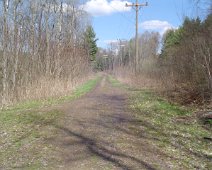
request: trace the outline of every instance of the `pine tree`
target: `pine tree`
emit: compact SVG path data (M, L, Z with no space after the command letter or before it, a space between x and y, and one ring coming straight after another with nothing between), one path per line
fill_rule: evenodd
M98 39L97 40L96 35L92 27L93 26L88 26L85 33L85 45L88 52L89 57L90 61L95 61L96 59L96 54L98 50L98 48L96 42Z

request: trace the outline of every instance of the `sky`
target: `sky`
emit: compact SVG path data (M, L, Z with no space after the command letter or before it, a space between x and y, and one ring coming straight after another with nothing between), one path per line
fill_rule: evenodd
M125 7L125 4L132 4L136 0L87 0L83 6L84 10L88 12L92 17L92 24L98 39L97 45L100 47L107 48L108 43L117 41L119 39L129 40L131 38L135 35L135 10L130 7ZM147 0L149 6L145 7L142 7L139 12L139 33L146 31L158 31L162 35L167 29L174 28L178 28L182 23L185 16L195 17L199 12L194 6L191 0ZM139 3L145 3L146 1L139 0Z

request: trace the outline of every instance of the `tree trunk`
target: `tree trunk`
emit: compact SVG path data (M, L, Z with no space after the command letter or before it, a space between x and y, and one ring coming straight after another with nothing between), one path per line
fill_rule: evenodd
M18 3L20 2L15 1L14 4L15 2L14 7L14 15L13 13L14 17L14 41L13 39L14 43L14 64L12 76L12 84L13 82L12 89L12 94L15 98L14 94L15 95L16 82L16 78L18 66L19 58L19 49L18 45L19 41L19 32L17 24L17 11Z
M8 42L8 29L7 25L8 9L8 5L9 1L8 0L4 0L3 3L3 11L4 9L3 18L3 51L2 53L3 57L2 68L3 73L2 84L3 89L2 94L2 105L6 105L7 100L8 96L8 70L7 66L8 60L7 50Z

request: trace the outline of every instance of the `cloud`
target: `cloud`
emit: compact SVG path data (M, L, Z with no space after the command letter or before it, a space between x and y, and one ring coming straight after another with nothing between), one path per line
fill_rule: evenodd
M147 30L151 30L158 31L161 35L165 33L167 30L171 29L175 29L175 27L168 22L167 21L153 20L149 20L151 21L146 21L141 23L139 26L143 29Z
M82 8L87 12L94 16L98 16L109 15L113 13L120 12L126 12L131 10L131 7L126 7L125 5L126 3L130 4L131 3L127 1L117 0L113 0L109 2L108 0L90 0L83 5L80 7Z

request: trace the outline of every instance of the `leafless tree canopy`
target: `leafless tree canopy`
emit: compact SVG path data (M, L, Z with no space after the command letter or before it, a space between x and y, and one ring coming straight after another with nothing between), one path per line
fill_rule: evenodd
M84 47L84 32L89 23L88 15L83 11L78 8L78 1L64 0L0 0L0 64L1 62L0 71L0 105L6 105L12 102L29 98L46 96L51 95L57 95L69 87L71 81L73 83L78 79L90 71L89 60ZM56 90L56 86L60 86L61 87Z

